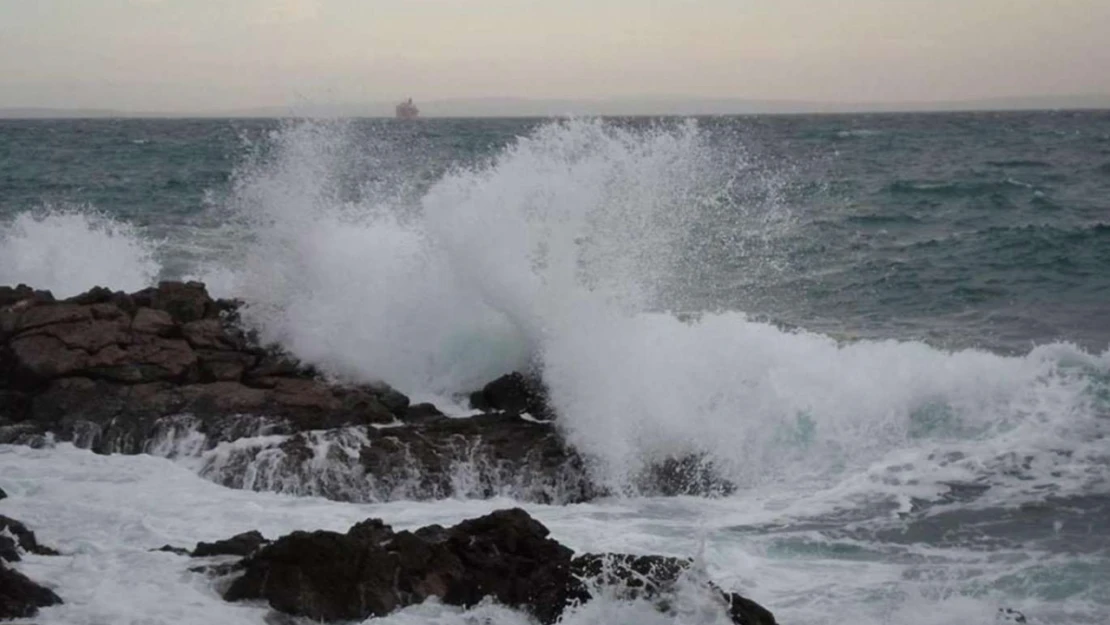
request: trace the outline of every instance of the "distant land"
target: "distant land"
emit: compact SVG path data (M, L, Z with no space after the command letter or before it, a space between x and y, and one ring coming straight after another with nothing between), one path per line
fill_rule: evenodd
M476 98L435 100L417 103L422 117L553 117L574 115L597 116L686 116L709 115L801 114L986 111L1110 109L1110 93L1066 96L1012 97L956 101L918 102L815 102L784 100L714 99L682 97L652 97L585 100L579 99ZM273 106L211 111L136 111L90 108L0 108L0 119L103 118L169 118L192 117L208 118L349 117L393 117L395 102L373 102L342 104L300 104L296 106Z

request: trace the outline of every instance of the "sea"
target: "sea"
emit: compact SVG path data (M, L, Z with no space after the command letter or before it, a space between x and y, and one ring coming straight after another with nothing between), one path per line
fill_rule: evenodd
M575 551L614 551L691 557L710 578L767 606L784 625L959 625L1013 622L1013 609L1036 625L1105 624L1110 615L1110 112L1057 111L687 118L346 120L134 119L0 121L0 284L26 283L64 297L100 285L132 292L168 278L204 280L213 294L242 299L245 323L328 373L361 380L381 380L457 415L466 414L464 394L511 370L541 370L562 431L613 495L587 504L539 505L510 498L348 503L276 493L232 490L201 478L188 458L99 455L63 443L39 449L0 445L0 513L21 519L65 557L27 556L22 571L54 588L67 603L41 611L38 625L275 623L262 605L224 603L209 580L176 555L147 551L167 543L186 546L256 528L272 538L296 529L341 529L373 516L402 529L454 522L504 507L523 506ZM634 477L653 461L677 454L701 454L738 488L715 497L645 497ZM565 624L727 623L721 611L690 592L661 615L646 604L603 596L564 615ZM375 621L382 624L525 624L527 615L490 603L462 610L432 601Z

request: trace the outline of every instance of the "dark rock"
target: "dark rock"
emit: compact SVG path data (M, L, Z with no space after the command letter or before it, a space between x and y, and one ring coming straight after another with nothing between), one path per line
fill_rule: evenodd
M1003 623L1016 623L1023 624L1028 622L1025 616L1020 612L1011 608L999 608L997 615L996 622Z
M80 305L88 305L99 304L111 301L114 294L110 289L104 287L96 286L86 292L64 300L68 303L72 303Z
M11 390L0 390L0 418L6 419L12 422L22 422L30 417L31 397L27 393Z
M231 381L240 381L247 369L253 366L257 359L256 355L240 352L201 349L197 351L199 363L200 382Z
M429 403L421 403L410 406L406 409L402 420L407 423L411 424L426 423L437 421L447 417L435 406Z
M545 623L553 622L558 614L550 608L562 607L569 571L570 551L547 537L547 529L518 509L501 511L448 528L436 543L409 532L394 533L378 520L358 524L346 534L331 532L295 532L264 548L244 562L245 574L233 582L225 594L226 600L265 599L278 611L319 620L353 620L385 615L397 609L436 596L451 605L472 606L489 595L506 605L530 610Z
M0 619L8 619L25 618L35 616L40 608L62 603L61 599L51 590L32 581L19 572L9 568L0 560Z
M2 500L8 497L7 493L1 488L0 489L0 500Z
M519 414L526 413L538 419L552 419L554 415L547 402L547 389L540 378L526 375L517 372L513 372L489 383L482 390L472 394L470 400L472 408L487 411L501 411Z
M6 307L28 299L32 299L36 292L30 287L24 284L21 284L16 287L0 286L0 307Z
M174 547L167 544L159 548L150 550L156 552L164 552L171 553L176 555L187 556L191 555L191 552L187 548Z
M370 393L376 396L377 400L393 414L399 417L405 416L410 405L410 401L408 397L385 384L379 384L366 388Z
M210 308L214 308L214 303L208 294L203 284L196 282L183 283L166 281L159 284L150 294L150 307L168 312L174 320L180 323L187 323L205 318Z
M34 533L20 522L5 516L0 515L0 533L8 532L15 537L15 542L22 551L39 555L58 555L57 551L38 543ZM9 551L0 551L0 560L19 561L18 551L14 549L16 545L12 544ZM15 557L9 557L14 553Z
M370 519L353 526L346 534L324 531L294 532L261 549L241 562L242 575L231 582L223 596L227 601L264 600L279 612L320 621L359 620L382 615L436 596L447 605L472 606L490 597L503 605L527 611L543 624L555 623L570 604L591 600L590 590L599 586L616 586L616 596L626 599L641 598L655 601L658 609L667 611L678 580L692 567L689 559L600 553L573 558L573 552L550 538L547 529L521 509L509 509L462 522L450 528L430 526L411 532L395 532L379 519ZM743 625L775 625L774 616L755 603L706 583L706 590L717 595L734 622Z
M457 496L486 497L508 494L518 498L545 503L569 503L590 500L599 494L588 477L584 460L568 446L552 425L526 421L514 415L494 413L459 419L446 418L427 422L419 426L383 429L369 432L370 445L362 449L360 464L382 490L396 492L399 496L424 498ZM471 492L457 493L453 477L461 464L474 478Z
M593 583L620 588L618 597L623 599L654 598L670 591L679 578L692 566L692 561L687 559L659 556L640 556L621 554L584 554L573 559L571 566L573 577L578 580L589 580ZM580 600L589 599L589 594L584 586L576 586L573 595Z
M216 541L211 543L199 542L191 555L195 557L205 557L221 555L247 556L269 542L257 531L250 531L237 535L225 540Z
M590 600L589 587L600 585L615 589L614 596L625 600L640 599L655 601L658 609L666 611L675 590L675 584L694 566L690 559L656 556L642 556L622 554L585 554L574 559L571 564L573 579L569 595L572 600L582 602ZM726 593L710 583L708 588L720 597L733 622L742 625L777 625L774 617L769 611L753 601L734 593Z
M700 455L688 455L668 458L661 462L651 465L637 480L638 489L643 495L662 496L696 495L701 496L726 496L736 491L736 485L722 476L711 459Z
M777 625L775 618L771 612L757 603L736 593L729 593L721 591L722 596L725 600L731 620L738 625Z

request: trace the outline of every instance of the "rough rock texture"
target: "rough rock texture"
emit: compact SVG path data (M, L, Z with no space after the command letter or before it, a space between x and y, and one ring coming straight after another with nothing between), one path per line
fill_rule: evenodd
M240 568L245 572L228 586L224 596L229 601L263 599L280 612L322 621L357 620L383 615L434 596L450 605L471 606L490 596L503 604L528 611L543 623L554 623L571 602L590 600L589 581L603 585L622 585L633 596L663 598L689 566L688 561L654 557L588 555L575 559L571 550L548 537L548 530L521 509L502 510L446 528L431 526L414 531L396 532L376 518L356 524L345 534L323 531L294 533L281 538L244 560ZM771 614L750 601L709 588L720 595L723 609L743 603L746 610L732 610L733 621L747 625L775 625Z
M0 287L0 443L49 444L46 435L103 453L204 456L202 475L227 486L356 501L508 495L527 500L551 503L578 502L603 494L591 481L586 461L568 446L554 425L519 418L525 413L544 421L553 418L542 382L535 376L512 372L490 383L471 400L488 413L468 419L448 419L432 404L411 405L408 397L383 384L350 385L328 382L275 347L263 347L237 324L237 302L211 299L200 283L165 282L131 295L98 287L63 302L26 286ZM638 487L646 494L724 494L732 488L697 458L678 458L647 470Z
M0 560L15 562L20 560L19 550L39 555L57 555L56 551L48 547L39 544L33 531L29 530L23 523L5 516L0 515Z
M276 350L261 348L231 321L235 303L210 299L201 283L164 282L157 287L129 295L98 288L60 303L25 286L0 290L0 418L12 424L29 423L25 430L51 431L65 440L92 433L86 444L97 451L140 452L155 420L171 414L190 413L205 420L247 413L285 420L287 430L296 431L372 423L390 423L407 414L408 398L383 385L342 386L328 383Z
M502 411L517 414L527 413L538 419L553 419L555 415L548 405L547 390L540 377L513 372L488 383L482 390L471 393L470 402L472 408L488 411Z
M0 559L0 619L11 619L32 617L36 615L40 607L45 607L62 603L61 599L52 591L32 581L22 574L10 568Z
M20 522L5 516L0 516L0 619L10 619L34 616L37 612L38 608L61 603L61 599L52 591L32 581L20 573L8 567L4 562L17 562L21 560L20 551L41 555L57 555L57 551L39 544L33 532ZM5 293L0 289L0 302Z
M199 542L191 554L194 557L205 557L222 555L247 556L269 542L257 531L242 533L225 540L216 541L211 543Z
M571 597L582 602L589 599L589 585L617 588L613 595L622 599L640 599L655 600L657 609L665 612L669 607L667 601L682 576L688 574L693 566L693 560L660 556L642 556L623 554L584 554L573 559L571 565L572 576ZM733 622L745 625L777 625L773 614L758 604L736 593L728 593L709 582L706 589L717 597L728 612Z

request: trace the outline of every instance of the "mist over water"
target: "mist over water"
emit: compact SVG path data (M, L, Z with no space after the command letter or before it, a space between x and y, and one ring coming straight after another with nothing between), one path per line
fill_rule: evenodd
M135 227L85 207L47 208L20 214L10 223L0 225L0 284L13 285L25 283L38 288L52 290L58 297L68 297L85 291L94 285L107 285L130 291L148 287L158 274L160 266L153 256L157 243L144 239Z
M1042 506L1080 509L1110 489L1110 351L1085 340L1026 340L997 349L889 332L869 306L888 305L896 321L920 320L962 288L969 305L917 327L940 330L961 314L980 324L974 304L990 290L1031 284L1058 262L1062 288L1098 273L1101 253L1086 245L1070 259L1055 241L1060 232L1097 247L1107 228L1079 214L1033 233L990 225L966 234L959 216L949 230L927 224L937 195L980 194L992 203L1040 186L946 183L943 192L923 174L913 184L885 181L890 197L911 196L910 208L892 215L833 215L797 199L792 167L777 168L747 148L745 133L689 120L631 124L593 119L541 123L482 156L433 166L348 122L286 122L261 137L204 212L220 242L184 273L207 282L213 294L240 297L245 323L336 377L387 382L416 397L441 399L444 406L507 371L530 369L543 375L564 434L589 459L596 478L620 496L598 519L631 505L646 521L629 522L655 548L700 526L717 541L709 566L750 586L758 577L797 622L818 623L853 612L840 603L825 612L798 588L839 588L826 602L881 603L873 622L941 623L959 616L989 622L1000 599L1030 598L1023 608L1060 615L1053 591L1075 599L1076 624L1108 609L1094 579L1107 565L1105 540L1080 550L1089 561L1070 595L1048 581L1064 563L1051 543L1086 523L1088 536L1104 528L1080 513L1026 526L1000 512ZM97 283L133 291L155 281L176 258L147 230L94 211L20 213L0 229L0 283L25 282L69 296ZM653 462L694 454L740 487L723 501L661 503L637 497L637 477ZM602 603L586 607L570 622L635 622L643 607ZM1010 283L1010 256L982 262L980 285L969 248L1024 258L1032 270ZM828 133L820 141L889 141L893 131L849 128ZM829 310L800 324L791 303L821 296ZM1099 282L1075 298L1076 311L1098 311ZM1027 575L1023 592L1007 590L1008 577ZM569 524L569 534L588 543L589 527ZM972 272L966 284L949 286L948 274ZM1029 237L1043 243L1044 258L1023 243ZM1039 554L1036 564L1021 559L1021 546ZM516 618L482 607L498 623ZM428 615L417 611L396 616L397 623ZM1025 172L1027 160L999 160ZM981 558L989 543L999 561Z

